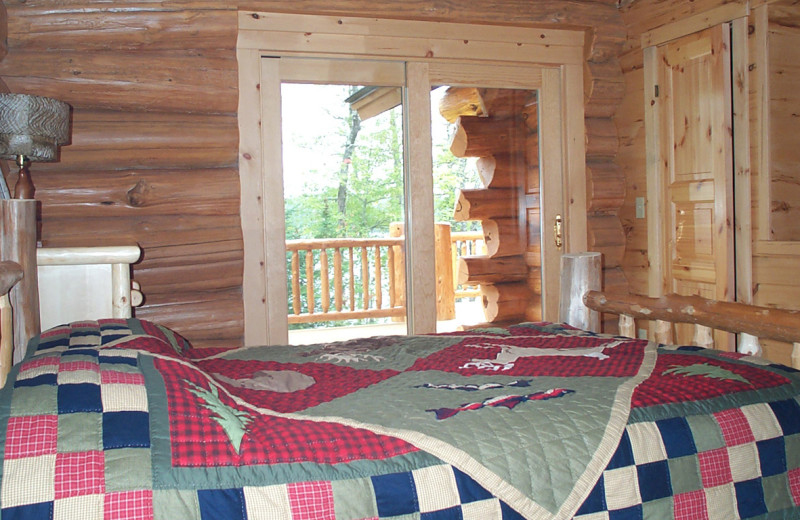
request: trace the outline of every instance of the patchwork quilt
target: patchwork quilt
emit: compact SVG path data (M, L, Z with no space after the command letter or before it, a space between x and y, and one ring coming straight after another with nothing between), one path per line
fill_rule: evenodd
M228 349L197 349L168 329L141 319L75 322L49 330L33 341L27 358L15 368L0 395L0 511L3 519L433 519L711 519L800 517L800 378L795 370L752 357L694 347L668 347L637 340L590 333L555 324L537 323L435 335L369 338L328 344Z

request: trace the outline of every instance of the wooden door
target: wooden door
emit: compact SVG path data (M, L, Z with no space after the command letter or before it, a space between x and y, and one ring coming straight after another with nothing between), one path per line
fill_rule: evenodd
M661 291L730 301L734 296L733 199L729 32L727 23L719 26L660 45L656 52L657 81L655 89L661 164L656 188L662 198L659 218L663 220L663 235L661 239ZM685 343L691 339L691 332L678 328L676 341ZM720 349L728 346L726 336L715 338Z

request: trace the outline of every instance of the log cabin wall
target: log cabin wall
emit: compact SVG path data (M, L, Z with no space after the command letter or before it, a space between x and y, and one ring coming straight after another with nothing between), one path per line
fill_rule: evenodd
M239 214L236 44L237 10L294 12L472 23L549 24L588 30L585 74L590 246L606 254L607 285L625 286L620 267L624 242L617 211L622 199L622 178L615 163L618 141L612 117L624 93L618 55L626 34L614 0L568 0L493 2L432 0L405 2L382 0L256 0L233 2L214 0L119 0L112 5L81 0L6 0L8 54L0 63L0 79L14 92L51 96L73 105L72 143L62 148L59 163L33 164L32 171L41 205L41 239L44 246L80 246L139 243L144 252L142 261L134 266L134 278L140 282L146 301L135 315L169 325L198 346L237 345L243 341L242 304L242 240ZM15 182L14 173L6 173L9 183Z
M733 150L738 159L743 155L749 163L751 211L737 211L737 227L745 227L752 239L752 256L740 264L751 265L743 275L751 277L751 295L753 304L799 309L800 280L793 274L800 263L800 242L793 236L775 237L770 227L785 220L785 214L796 212L798 179L797 166L797 112L800 105L800 94L797 90L796 46L800 33L800 11L796 3L787 0L759 1L702 0L691 2L676 0L622 0L620 11L629 33L620 57L626 86L625 97L614 117L619 132L620 148L616 159L624 174L626 182L625 201L619 213L626 235L626 245L623 267L631 292L648 295L648 266L647 218L636 218L636 197L647 197L646 183L645 104L642 35L670 24L718 18L723 11L736 12L749 7L747 46L747 77L749 92L749 112L744 119L750 125L738 125L734 146L745 143L744 150ZM773 360L790 364L791 345L764 342L764 355ZM783 186L778 191L794 201L784 204L767 200L763 186L771 180ZM760 23L755 13L759 8L769 11L768 19ZM770 129L763 125L762 114L771 114ZM762 76L771 87L765 91L759 90ZM789 234L798 230L796 224L783 228ZM739 289L739 297L748 292L745 286ZM771 222L767 215L778 213ZM787 45L793 49L790 54L785 51Z

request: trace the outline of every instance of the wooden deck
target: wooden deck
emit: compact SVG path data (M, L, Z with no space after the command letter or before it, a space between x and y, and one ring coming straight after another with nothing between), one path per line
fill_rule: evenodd
M295 345L333 342L363 337L370 337L388 335L405 335L407 331L405 322L395 322L384 324L334 327L294 330L289 330L289 343ZM479 301L464 301L456 303L456 319L437 322L437 332L448 332L457 330L463 325L469 325L485 321L482 306Z

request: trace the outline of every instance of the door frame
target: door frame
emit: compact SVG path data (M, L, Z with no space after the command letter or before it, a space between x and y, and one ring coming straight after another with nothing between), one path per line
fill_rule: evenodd
M285 260L279 253L285 245L283 187L264 181L271 169L280 168L281 140L267 137L280 132L280 84L265 80L277 65L264 57L307 57L405 62L408 135L414 140L430 142L429 92L432 85L458 83L466 74L474 85L502 88L529 88L531 70L541 71L543 104L550 107L540 123L540 133L550 139L548 146L541 145L541 162L552 166L541 174L562 189L558 197L542 199L543 219L555 209L564 215L564 247L543 266L544 319L557 320L559 281L559 254L584 251L587 246L583 91L584 31L344 17L255 12L240 12L237 51L239 78L239 147L240 201L244 254L243 290L245 345L275 344L287 342ZM409 333L435 332L435 300L432 268L433 239L432 179L421 172L430 171L430 145L426 152L409 158L410 177L406 186L416 194L408 200L406 228L414 240L408 244L408 269L414 273L409 290ZM542 225L542 251L549 250L554 239L551 225ZM498 78L495 67L502 67L507 74Z
M656 91L659 82L658 45L723 24L731 24L730 40L731 65L726 80L731 88L731 100L733 125L732 154L733 165L730 170L728 180L734 187L732 215L734 220L733 230L735 275L728 298L748 304L753 303L753 251L752 232L749 116L748 31L749 7L743 4L726 4L710 11L703 16L666 25L642 35L644 74L644 104L646 147L648 257L649 270L648 296L661 297L665 293L666 261L662 246L665 242L664 216L666 212L661 185L665 171L665 159L661 148L664 137L659 116L662 100Z

